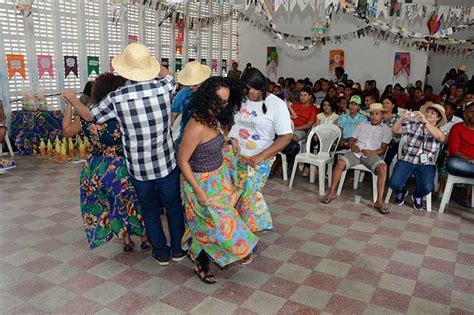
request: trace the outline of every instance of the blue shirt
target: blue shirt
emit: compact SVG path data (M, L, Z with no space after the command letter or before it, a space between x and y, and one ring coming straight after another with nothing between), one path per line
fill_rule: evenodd
M192 94L192 90L188 87L185 88L178 92L175 97L172 104L172 113L181 113L182 117L180 124L180 132L178 138L175 140L177 144L180 144L184 133L184 129L190 118L190 116L186 109Z
M361 123L367 122L367 117L359 113L358 112L354 118L351 117L348 111L347 112L340 116L339 120L338 121L338 126L342 127L343 131L342 138L345 139L351 138L357 126Z

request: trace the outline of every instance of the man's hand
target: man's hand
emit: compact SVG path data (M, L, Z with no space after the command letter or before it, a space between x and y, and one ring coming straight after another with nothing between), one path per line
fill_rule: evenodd
M351 151L355 153L359 153L361 151L359 147L357 145L353 145L350 149Z
M370 155L371 153L372 155L372 150L364 149L359 151L364 155L362 156L365 156L366 157Z

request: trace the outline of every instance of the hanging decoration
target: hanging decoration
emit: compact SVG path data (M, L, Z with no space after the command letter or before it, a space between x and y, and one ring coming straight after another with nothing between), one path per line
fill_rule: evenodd
M161 65L168 69L169 69L169 58L161 58Z
M175 61L175 71L177 72L182 70L182 59L180 58L176 58Z
M211 68L212 72L217 72L218 66L217 59L211 59Z
M427 29L428 27L430 37L437 33L441 25L440 19L438 19L438 17L434 12L433 14L430 18L427 23Z
M19 10L19 11L18 15L22 15L24 17L28 17L32 15L32 12L31 12L34 1L35 0L15 0L16 9Z
M6 55L7 59L7 65L8 75L9 79L12 79L16 73L20 74L20 76L24 79L26 79L26 72L24 56L20 54L8 54Z
M227 72L227 61L226 59L222 59L222 65L221 63L222 72L225 73Z
M128 41L129 45L131 43L138 43L138 37L137 35L133 35L129 34L128 37Z
M184 16L180 13L178 11L176 19L177 33L176 42L175 40L176 46L176 53L182 55L183 51L184 34L185 22Z
M73 72L77 78L78 76L78 63L77 56L64 56L64 60L65 76L66 77L68 76L70 72Z
M329 54L329 72L331 73L333 72L335 68L339 66L344 67L344 51L339 49L335 50L331 50Z
M200 63L204 65L207 65L207 60L205 58L201 58L201 59Z
M38 76L40 78L42 78L45 73L49 74L51 78L54 78L53 61L53 57L50 55L39 55L37 56Z
M278 54L277 47L267 47L267 53L266 68L267 76L271 81L275 82L277 81L278 63Z
M411 61L410 60L410 53L406 52L398 52L395 54L394 65L393 76L398 76L405 73L408 79L410 76Z
M93 71L97 73L95 74L99 74L99 57L97 56L87 56L87 63L88 75L91 75Z

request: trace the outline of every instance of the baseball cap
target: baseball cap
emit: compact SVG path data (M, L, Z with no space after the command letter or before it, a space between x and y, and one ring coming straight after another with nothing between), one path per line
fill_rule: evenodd
M359 105L361 105L362 101L361 97L357 95L353 95L350 99L349 103L353 102Z

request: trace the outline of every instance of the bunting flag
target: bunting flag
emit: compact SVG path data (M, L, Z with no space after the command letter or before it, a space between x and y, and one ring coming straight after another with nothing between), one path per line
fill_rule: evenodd
M201 58L201 59L200 63L204 65L207 65L207 60L205 58Z
M410 57L410 53L406 52L398 52L395 54L393 75L396 76L400 76L398 75L405 73L409 79L410 75L410 70L411 66Z
M95 74L99 74L99 57L97 56L87 56L87 63L88 75L91 75L93 71L97 73Z
M439 29L441 25L441 23L436 14L433 14L430 18L427 23L427 25L429 32L430 35L433 35L438 32Z
M180 58L176 58L175 61L175 71L177 72L182 70L182 59Z
M169 58L161 58L161 65L168 69L169 69Z
M6 55L7 59L7 65L8 75L9 79L12 79L16 73L20 74L23 79L26 79L26 73L24 56L20 54L8 54Z
M331 73L333 72L335 68L339 66L344 67L344 51L342 50L331 50L329 56L329 72Z
M42 78L45 73L49 74L51 78L54 78L53 61L53 57L50 55L39 55L37 56L38 76L40 78Z
M293 11L297 3L297 0L286 0L288 3L288 9L290 12L294 12Z
M78 67L77 56L64 56L64 60L65 76L66 77L68 76L70 72L73 72L77 78L78 76Z
M227 61L226 59L222 59L222 65L221 63L222 72L226 73L227 71Z
M299 6L301 11L303 12L308 6L309 4L309 0L297 0Z
M137 35L133 35L129 34L128 37L128 41L129 45L131 43L138 43L138 37Z
M211 68L212 72L217 72L218 68L217 59L211 59Z

